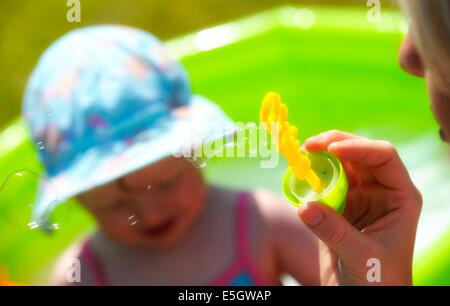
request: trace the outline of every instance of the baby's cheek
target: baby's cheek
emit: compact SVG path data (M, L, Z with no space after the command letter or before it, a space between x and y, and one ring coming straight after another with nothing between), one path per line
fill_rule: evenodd
M136 237L132 222L132 218L122 211L121 213L109 213L98 215L97 218L99 226L104 233L115 240L127 244L133 241L135 235Z
M188 208L195 210L201 210L204 200L206 197L206 187L203 181L200 177L194 175L189 178L185 180L184 185L181 189L182 189L179 195L180 199L184 204Z
M200 213L203 210L204 204L203 196L199 193L203 192L196 186L192 186L192 183L188 183L177 195L177 202L179 206L179 211L183 214L183 218L187 223L191 223Z

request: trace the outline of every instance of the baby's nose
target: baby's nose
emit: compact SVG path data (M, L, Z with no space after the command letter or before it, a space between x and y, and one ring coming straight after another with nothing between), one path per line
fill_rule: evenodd
M164 218L166 214L166 210L161 203L152 202L148 200L144 201L139 201L134 203L132 207L132 211L135 218L138 223L142 226L151 226L160 223Z

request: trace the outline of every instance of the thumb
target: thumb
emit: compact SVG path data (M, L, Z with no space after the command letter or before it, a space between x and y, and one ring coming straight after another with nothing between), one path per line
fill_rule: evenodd
M339 214L333 209L321 203L315 202L309 202L305 205L302 205L299 209L298 214L301 219L310 230L342 259L352 259L365 248L364 243L364 235L350 224L343 216Z

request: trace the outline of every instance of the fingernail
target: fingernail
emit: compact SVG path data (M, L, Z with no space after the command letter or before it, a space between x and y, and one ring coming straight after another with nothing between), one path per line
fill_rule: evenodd
M313 226L317 225L323 220L324 216L323 212L318 207L313 205L310 203L306 203L306 205L303 205L299 210L299 215L302 220L307 224L311 226Z
M339 145L339 144L338 142L334 142L330 144L329 144L327 148L327 150L332 150L336 149Z

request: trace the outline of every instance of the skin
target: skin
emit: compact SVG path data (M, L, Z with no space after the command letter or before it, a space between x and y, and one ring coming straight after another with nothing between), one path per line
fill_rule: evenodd
M112 183L79 195L79 199L94 216L105 234L112 239L124 245L132 246L161 247L169 247L181 240L189 228L203 209L205 201L206 187L199 171L187 161L183 159L168 158L124 177ZM134 226L129 225L136 221Z
M411 35L407 35L400 49L399 56L399 62L401 67L408 73L414 76L420 77L425 79L428 89L430 97L432 110L437 120L441 127L440 134L443 141L450 142L450 86L440 85L434 78L432 69L424 65L424 61L422 60L418 50L414 44Z
M416 230L423 199L409 176L394 147L389 142L372 140L338 131L330 131L310 139L304 144L307 151L327 150L339 157L343 162L350 181L350 187L344 216L340 216L326 206L319 203L309 203L299 209L298 214L305 226L295 220L286 205L265 191L255 191L250 216L250 247L257 264L271 283L278 284L280 273L287 272L303 284L341 285L346 284L367 285L368 258L378 258L381 263L381 285L412 285L412 261ZM185 161L167 159L127 176L120 180L81 195L80 199L98 221L102 232L112 240L123 246L147 248L146 263L160 262L169 257L166 251L171 249L182 257L165 263L172 268L155 274L155 266L151 270L157 284L163 275L176 270L180 263L188 262L191 267L196 260L185 256L194 254L200 258L199 266L206 263L199 254L189 250L190 237L210 231L223 220L223 227L217 228L216 234L229 231L229 225L233 220L225 200L227 192L223 193L213 205L205 205L207 189L198 170ZM441 137L448 141L450 133L450 109L448 89L437 86L408 35L400 51L400 64L408 73L425 78L430 92L432 108L442 127ZM194 279L202 272L197 269L193 274L186 273L187 280L169 281L165 284L185 284L192 280L192 284L202 284L210 275L199 281ZM125 274L131 267L120 268L119 264L127 259L121 258L109 265L118 270L117 279L126 279ZM229 254L230 246L224 238L218 246L218 254ZM101 252L101 248L95 248L103 261L111 263L111 254ZM130 228L128 219L132 214L139 222ZM171 225L168 230L158 234L167 222ZM223 259L222 267L230 260L217 255L216 259ZM320 239L319 245L312 234ZM151 186L152 193L146 189Z
M338 131L331 131L309 139L305 144L306 149L311 152L327 150L342 160L350 183L344 215L340 215L326 205L311 202L299 209L299 217L321 241L320 247L321 285L371 285L367 278L368 260L376 257L381 263L381 285L412 285L412 262L416 230L422 203L421 196L411 180L406 169L393 146L389 142L372 140Z
M79 196L79 200L91 213L99 225L99 232L90 238L90 243L108 278L108 283L116 285L142 284L163 285L203 285L208 284L227 269L236 257L235 216L235 192L206 185L199 170L186 160L170 157L139 170L111 183L86 192ZM251 195L247 224L249 236L247 240L251 259L269 284L278 285L282 274L287 273L300 282L307 285L319 284L318 241L298 219L288 204L266 191L256 190ZM78 257L79 249L76 245L62 257L56 268L54 284L66 284L65 275L67 264L72 258ZM89 264L81 261L83 285L95 285L93 273L89 269ZM134 216L130 224L129 216Z
M345 211L343 217L323 204L311 202L300 208L298 212L299 217L320 240L320 269L321 285L371 285L367 278L369 258L376 258L380 260L381 270L381 280L380 285L412 285L412 262L416 231L422 205L421 195L411 180L406 169L394 147L388 142L367 139L339 131L330 131L306 140L305 149L312 152L326 150L334 154L342 160L350 182ZM432 71L426 66L412 40L408 34L400 49L399 64L408 73L425 79L429 91L431 106L437 120L441 126L440 135L443 140L448 142L450 138L450 88L441 85L434 79Z

